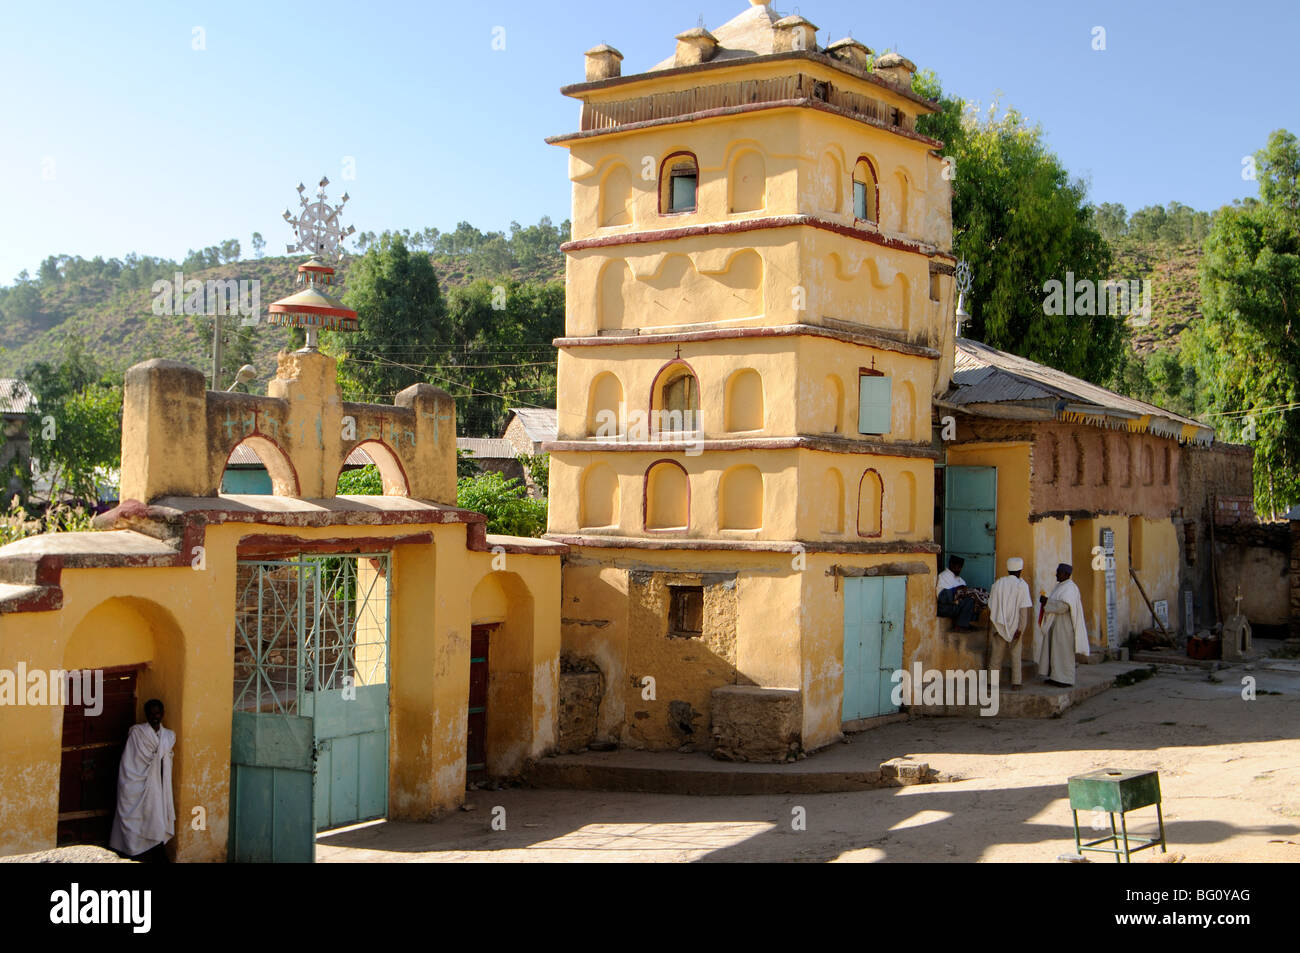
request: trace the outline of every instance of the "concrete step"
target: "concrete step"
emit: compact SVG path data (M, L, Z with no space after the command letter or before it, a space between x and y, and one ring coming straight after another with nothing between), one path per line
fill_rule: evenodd
M998 711L992 716L983 716L981 708L973 705L912 705L908 711L914 716L945 717L1051 718L1058 717L1068 709L1115 686L1118 680L1128 685L1151 676L1151 667L1130 662L1107 662L1093 665L1076 664L1076 685L1067 687L1047 685L1036 674L1031 681L1028 668L1020 691L998 690ZM999 680L1000 686L1010 682L1005 676Z
M702 753L650 752L625 750L610 752L590 752L546 758L534 763L525 773L524 782L534 788L710 796L835 793L850 792L953 780L923 764L918 771L898 770L895 759L868 768L845 765L841 756L820 770L816 765L816 757L784 765L719 762Z

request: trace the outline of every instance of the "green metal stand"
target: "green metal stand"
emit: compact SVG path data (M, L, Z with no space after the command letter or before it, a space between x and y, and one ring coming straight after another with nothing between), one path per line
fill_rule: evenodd
M1092 851L1113 854L1117 863L1130 862L1132 853L1159 845L1163 853L1167 851L1157 771L1106 768L1067 779L1073 823L1076 852ZM1156 807L1159 829L1159 838L1145 838L1129 837L1125 816L1127 812L1151 805ZM1081 843L1078 815L1079 810L1109 813L1112 832L1111 836ZM1117 813L1121 821L1117 830L1115 818ZM1109 843L1113 846L1099 846Z

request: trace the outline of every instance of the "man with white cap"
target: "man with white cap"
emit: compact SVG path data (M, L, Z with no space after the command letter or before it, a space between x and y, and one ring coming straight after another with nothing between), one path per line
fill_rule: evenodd
M1032 601L1029 585L1020 577L1025 563L1020 557L1010 557L1007 562L1007 574L995 581L990 591L988 606L992 631L990 637L990 672L1000 672L1004 655L1009 650L1011 665L1011 690L1019 690L1022 680L1022 635L1028 631Z

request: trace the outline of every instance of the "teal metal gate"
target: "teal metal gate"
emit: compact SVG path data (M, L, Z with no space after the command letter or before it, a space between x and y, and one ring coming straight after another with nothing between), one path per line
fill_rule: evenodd
M308 556L278 561L243 561L238 564L229 859L236 861L311 862L316 831L384 816L387 805L388 755L389 607L388 556Z
M894 684L893 673L902 669L903 640L906 605L906 576L887 576L883 577L845 577L842 721L873 717L898 710L891 697Z
M968 585L989 590L996 575L995 557L996 525L997 472L995 467L973 466L947 466L945 470L944 543L945 559L942 568L946 568L948 556L960 556L966 561L962 574Z

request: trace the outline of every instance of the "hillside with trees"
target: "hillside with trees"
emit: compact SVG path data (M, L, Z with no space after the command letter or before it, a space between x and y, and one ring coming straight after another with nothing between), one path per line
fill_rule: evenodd
M518 403L549 405L554 402L554 351L549 342L563 327L563 256L558 248L570 235L567 221L558 226L546 218L527 228L513 222L509 232L483 232L462 221L452 233L429 230L358 234L359 255L350 255L339 267L345 299L366 316L356 342L333 341L352 358L343 371L343 386L350 399L390 401L398 389L415 380L433 380L459 398L462 435L495 436L509 406ZM35 366L69 363L69 346L75 344L77 362L88 354L105 380L120 380L127 366L157 356L211 369L212 318L201 314L155 314L155 282L173 283L177 273L200 282L234 280L257 282L261 313L275 300L294 292L300 257L265 257L263 236L253 233L254 257L243 257L241 242L233 239L189 252L181 262L135 254L111 259L52 255L43 260L35 276L22 272L11 286L0 288L0 377L25 377ZM401 245L424 274L439 316L426 326L405 323L401 315L381 316L398 298L374 299L371 260ZM246 389L261 393L274 372L276 352L299 342L289 330L270 325L242 326L238 316L223 318L224 355L221 388L229 385L241 364L253 364L260 378ZM372 369L387 363L394 373L378 374ZM503 301L492 298L497 287L504 289Z

